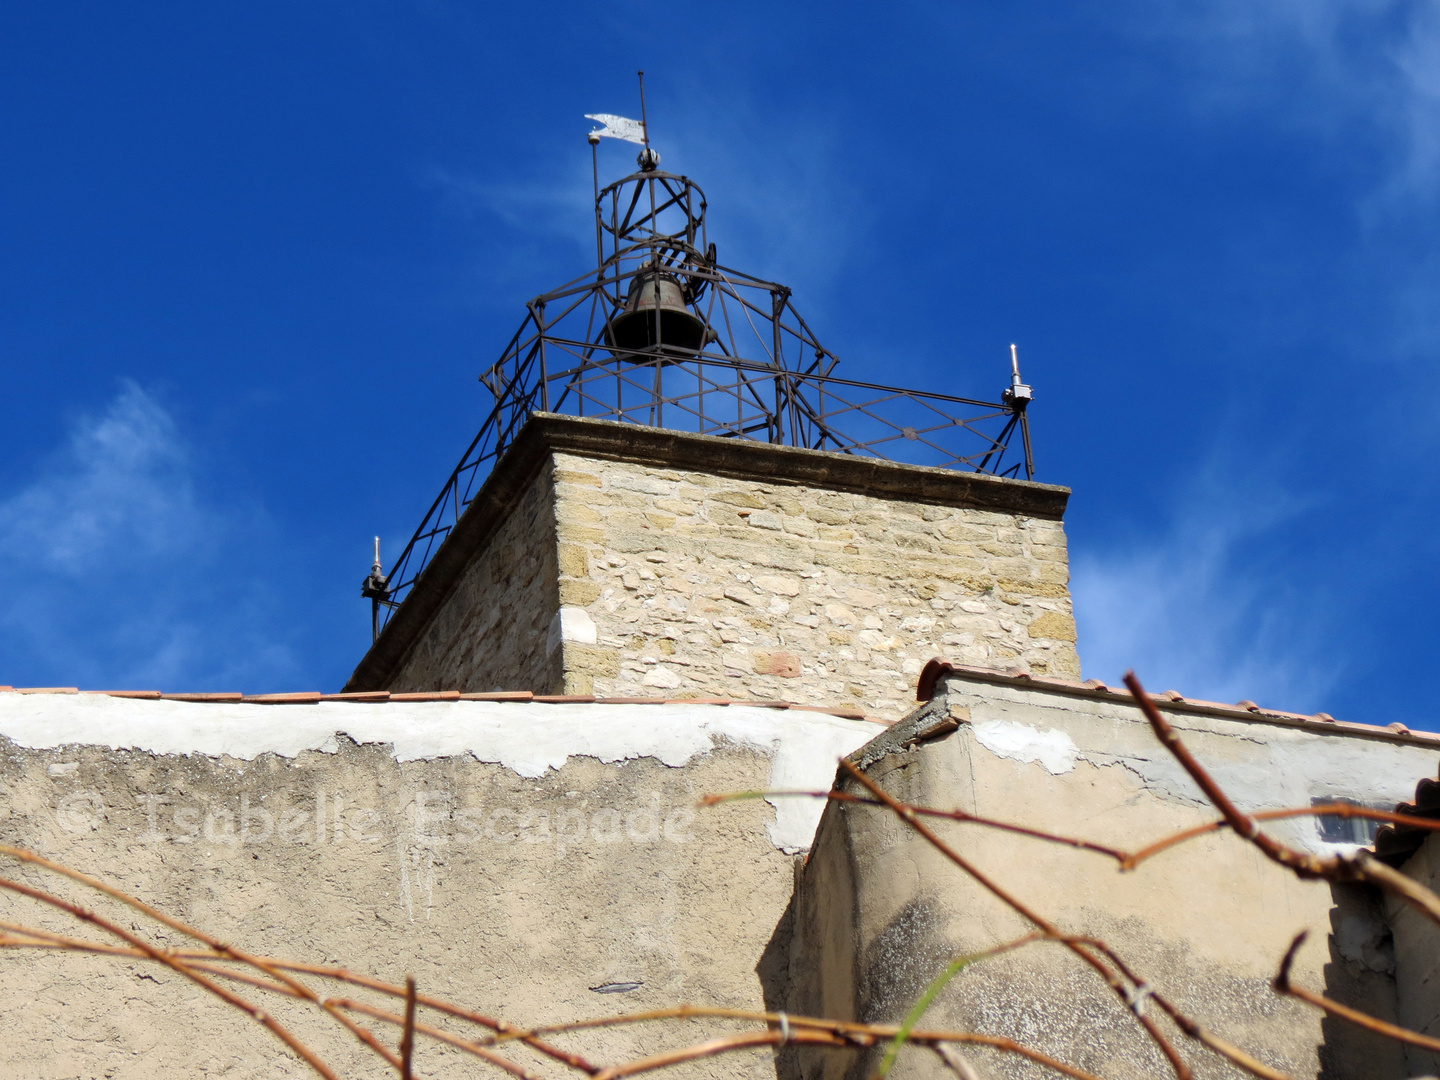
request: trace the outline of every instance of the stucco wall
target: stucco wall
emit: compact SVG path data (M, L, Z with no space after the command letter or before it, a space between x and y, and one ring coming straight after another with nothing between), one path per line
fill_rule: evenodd
M596 627L596 643L565 643L565 679L570 692L620 695L674 691L731 696L743 685L750 696L857 704L875 714L899 717L923 663L940 652L983 666L1014 667L1078 679L1064 532L1061 522L987 510L940 505L557 453L555 460L561 603L583 609Z
M1408 1028L1433 1037L1440 1037L1440 928L1411 907L1391 897L1386 897L1386 910L1394 937L1399 1022ZM1433 834L1402 867L1402 871L1433 891L1440 890L1440 866L1437 859L1440 849ZM1440 1072L1440 1055L1417 1047L1406 1047L1405 1052L1411 1072L1416 1076Z
M456 584L407 651L388 689L399 691L444 690L485 691L527 689L539 693L555 692L561 684L560 655L548 642L549 624L558 606L554 492L549 469L537 473L522 496L484 545L474 552Z
M942 822L936 827L965 857L1066 931L1103 937L1190 1016L1294 1077L1408 1077L1398 1046L1322 1020L1319 1011L1273 994L1268 985L1294 933L1309 927L1313 938L1296 966L1296 980L1384 1018L1396 1015L1388 932L1378 904L1358 891L1335 895L1327 883L1298 881L1228 832L1201 837L1124 874L1102 856L972 825ZM954 676L930 706L852 756L880 786L902 800L962 810L1131 850L1215 817L1133 707L1022 686L968 683ZM826 811L797 896L789 1000L792 1011L888 1022L898 1020L949 959L1022 935L1031 927L881 809L833 804ZM976 964L951 982L926 1018L926 1027L956 1027L1012 1037L1103 1076L1163 1075L1167 1066L1108 987L1060 947L1044 944ZM1435 750L1425 747L1174 711L1170 722L1244 810L1309 804L1312 798L1346 797L1368 803L1400 801L1434 768ZM875 1063L804 1050L788 1056L784 1076L859 1077ZM1279 838L1306 849L1328 851L1311 819L1272 825ZM996 1077L1044 1075L1017 1059L976 1051L972 1057ZM906 748L906 742L943 715L962 721L954 733ZM940 1063L917 1049L895 1075L940 1075ZM1200 1077L1240 1075L1189 1044Z
M705 792L826 784L836 758L871 737L877 726L813 713L716 706L515 705L484 703L259 706L0 693L0 835L101 877L239 946L400 981L413 972L422 990L520 1022L579 1018L689 1001L759 1009L766 998L764 958L792 894L794 846L808 843L819 808L748 801L700 812L694 802ZM270 1035L155 965L9 950L0 953L1 1078L202 1076L258 1079L309 1075ZM347 1076L386 1076L323 1020L298 1027ZM623 1060L656 1045L657 1030L616 1031L574 1042L604 1062ZM741 1054L681 1071L686 1076L773 1077L767 1054ZM34 914L35 906L0 892L0 919L84 934L74 924ZM419 1058L419 1075L448 1075L445 1053L430 1048ZM627 993L598 995L590 987L640 982ZM6 866L7 873L54 886L57 879Z

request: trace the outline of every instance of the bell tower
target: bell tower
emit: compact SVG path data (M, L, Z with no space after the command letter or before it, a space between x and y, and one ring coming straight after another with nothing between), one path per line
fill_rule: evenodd
M373 571L365 586L375 614L376 640L346 686L351 690L527 690L543 693L784 699L899 713L922 665L932 657L1078 677L1062 525L1067 489L1034 482L1028 423L1031 388L1022 383L1014 347L999 402L844 379L783 285L723 263L708 233L706 197L694 179L663 170L642 123L597 115L607 134L645 143L635 172L601 188L595 171L595 269L529 301L521 327L480 379L492 399L481 428L388 575Z

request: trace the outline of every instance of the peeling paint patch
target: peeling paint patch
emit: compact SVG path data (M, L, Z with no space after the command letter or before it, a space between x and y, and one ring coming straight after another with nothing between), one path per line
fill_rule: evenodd
M1067 733L1053 729L1043 729L1017 722L1001 720L983 720L971 725L978 742L997 756L1027 763L1037 762L1054 776L1074 770L1078 752L1075 743Z
M101 695L26 695L0 694L0 735L33 750L84 744L160 754L196 754L250 760L268 752L290 759L305 751L338 752L337 731L362 744L389 744L398 762L469 755L480 761L502 764L524 778L537 778L563 767L571 756L591 756L607 763L649 756L678 769L726 740L761 751L771 759L770 789L826 789L834 778L837 760L867 742L879 730L875 724L806 711L785 711L747 706L686 705L520 704L462 701L427 703L324 703L300 706L200 703L112 698ZM768 826L772 844L788 854L808 849L826 803L819 799L774 798L775 820Z

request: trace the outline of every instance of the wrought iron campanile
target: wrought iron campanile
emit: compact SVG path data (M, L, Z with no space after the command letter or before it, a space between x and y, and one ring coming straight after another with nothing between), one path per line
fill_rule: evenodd
M792 302L790 288L722 264L707 231L705 194L693 179L661 170L647 139L635 172L595 192L596 269L528 302L526 317L496 362L479 376L492 400L482 427L378 591L371 576L364 594L374 601L377 627L383 625L468 506L477 488L533 411L543 411L1014 477L1033 478L1027 412L1032 390L1021 382L1013 347L1011 381L999 403L837 378L837 358L819 342ZM1021 454L1010 454L1010 441L1020 432Z

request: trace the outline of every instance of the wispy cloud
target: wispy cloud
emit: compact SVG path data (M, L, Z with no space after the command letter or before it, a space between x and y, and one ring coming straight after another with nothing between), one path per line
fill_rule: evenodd
M259 579L254 540L265 530L260 507L227 508L200 496L194 459L169 412L140 386L127 382L102 413L76 419L66 440L19 490L0 498L0 551L9 572L5 604L0 610L0 683L177 687L177 681L209 687L234 679L287 677L295 667L288 646L271 632Z
M680 102L651 123L664 169L691 176L707 194L709 239L716 244L721 263L795 287L801 309L815 316L827 289L846 269L848 253L870 229L870 219L839 165L842 143L839 123L830 117L794 115L756 106L738 89L723 102L698 93L677 93ZM521 167L507 169L502 179L437 165L424 170L423 183L438 195L441 210L460 218L505 225L512 234L488 248L482 272L490 286L514 287L517 317L524 312L520 302L536 291L554 287L591 269L595 259L592 172L589 152L578 136L594 125L576 115L575 150L567 161L555 153L551 131ZM601 188L636 169L634 145L605 141L600 145L599 180Z
M1191 66L1190 101L1201 109L1252 110L1261 105L1270 122L1324 137L1361 159L1373 155L1374 180L1361 210L1381 218L1420 203L1433 204L1440 193L1440 6L1431 0L1286 0L1262 5L1236 0L1176 0L1131 8L1131 28L1147 39L1168 41Z
M115 569L175 553L205 539L205 514L196 505L186 451L167 412L134 383L127 383L102 416L85 418L73 426L66 448L54 455L30 485L0 503L0 554L11 564L26 564L36 571L76 578L103 568Z
M1213 465L1177 500L1164 527L1151 534L1075 559L1071 586L1080 634L1079 648L1086 676L1114 683L1124 671L1133 667L1152 690L1176 689L1189 696L1232 702L1246 697L1276 708L1311 711L1324 707L1326 694L1346 673L1333 658L1343 654L1326 630L1334 624L1335 601L1323 592L1297 586L1295 577L1285 573L1285 535L1311 507L1304 501L1272 490L1237 490L1234 478Z

